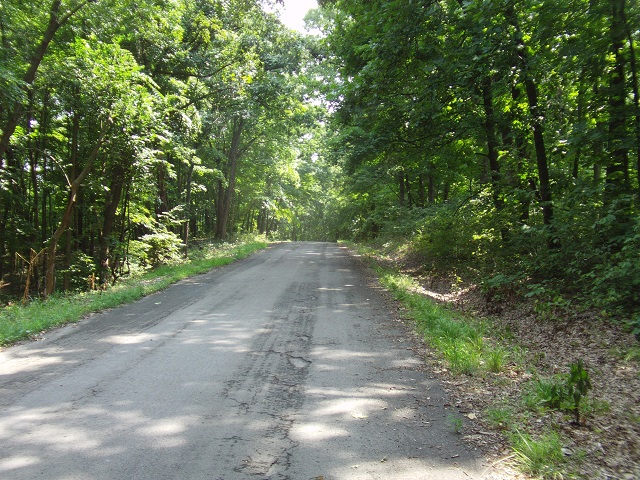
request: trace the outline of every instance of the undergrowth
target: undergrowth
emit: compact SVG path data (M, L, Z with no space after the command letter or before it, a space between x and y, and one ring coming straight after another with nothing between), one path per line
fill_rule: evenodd
M510 437L516 460L522 471L530 475L533 475L547 479L561 479L565 477L561 466L564 464L564 455L562 451L562 441L560 437L556 432L550 431L537 436L533 437L527 433L515 432Z
M485 328L482 323L463 318L454 312L439 305L418 292L419 286L415 280L407 275L397 273L378 267L380 283L392 293L395 299L399 300L406 308L406 316L414 320L419 331L423 334L426 341L443 359L453 374L461 374L472 375L482 371L494 371L501 362L495 358L497 350L485 342L484 333Z
M28 338L53 327L76 321L88 314L133 302L147 295L161 290L178 281L239 260L268 245L267 241L254 239L234 244L211 245L192 253L191 257L180 262L162 266L135 277L131 277L105 290L92 291L68 295L52 295L46 300L35 299L26 305L20 304L9 305L0 310L0 345L7 345Z
M493 330L487 322L453 311L425 296L416 279L385 266L392 262L378 262L375 249L368 248L362 249L357 245L352 245L368 258L381 283L404 308L403 316L414 321L417 329L431 349L453 376L480 376L497 385L506 380L504 374L509 366L524 370L528 369L526 351L511 342L506 342L500 330ZM537 380L529 385L518 399L504 398L501 404L490 405L483 413L487 424L499 431L504 432L511 446L515 462L523 472L542 478L564 478L569 467L562 452L562 437L555 431L536 432L530 428L531 414L541 407L570 411L576 414L585 413L594 405L592 401L581 402L590 386L581 362L571 366L572 372L557 385L551 381Z

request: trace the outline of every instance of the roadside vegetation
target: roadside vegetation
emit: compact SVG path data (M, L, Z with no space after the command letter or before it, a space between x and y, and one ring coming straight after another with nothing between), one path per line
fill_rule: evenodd
M381 282L398 298L428 344L426 360L441 372L455 394L463 415L472 415L462 434L490 450L501 439L507 447L499 452L530 474L547 478L640 478L640 378L637 357L640 328L640 103L637 57L640 14L638 5L628 1L592 2L587 0L406 2L402 0L325 0L317 20L326 34L327 68L333 75L327 95L334 103L324 152L343 171L337 237L369 246L369 255L392 270L381 274Z
M86 311L83 303L98 302L128 284L134 297L170 278L168 273L131 285L139 272L193 253L196 238L223 241L245 234L262 234L271 240L347 240L369 245L371 258L384 259L400 271L381 272L382 281L402 302L455 383L486 393L473 396L473 414L502 434L527 472L548 477L571 471L640 478L640 389L638 372L640 321L640 103L637 45L640 40L640 4L623 0L501 0L491 1L321 0L307 19L321 35L304 35L288 30L271 10L281 0L42 1L5 0L0 6L3 47L0 56L0 295L6 317L19 318L19 301L31 302L32 317L55 324ZM4 343L31 335L39 326L7 326ZM37 313L50 299L71 313Z
M156 268L139 270L116 284L95 290L88 289L83 292L52 295L45 300L35 299L28 302L16 302L0 309L0 346L4 346L29 338L35 338L42 332L50 328L77 321L88 314L130 303L152 293L159 291L180 280L199 274L205 273L214 268L226 265L250 255L256 251L267 247L268 242L257 237L245 239L234 243L203 243L193 250L190 258L175 258Z
M32 2L9 0L0 3L1 54L0 58L0 305L18 297L38 299L87 289L87 276L96 276L92 285L102 288L128 275L130 263L159 264L177 251L187 253L195 239L214 239L220 243L244 234L264 234L271 238L326 239L331 217L336 168L317 155L327 112L315 99L318 51L317 40L286 28L273 10L277 0L174 0L169 2L154 0L51 0Z
M416 273L409 244L396 239L392 241L350 245L375 271L381 284L401 306L400 315L412 323L424 343L420 350L428 365L443 379L454 399L458 414L451 416L452 428L470 442L493 453L497 462L506 464L536 478L601 478L592 474L631 478L638 475L637 448L640 444L640 427L638 405L635 400L640 383L640 349L623 326L612 325L602 318L590 317L584 312L551 317L549 311L540 309L534 300L512 298L507 300L508 306L490 295L478 285L445 271L428 277ZM533 323L543 327L527 332ZM584 323L576 329L576 321Z

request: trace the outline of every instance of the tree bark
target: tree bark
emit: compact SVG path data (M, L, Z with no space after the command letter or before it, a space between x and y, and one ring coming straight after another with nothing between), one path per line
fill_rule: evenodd
M195 164L190 161L187 173L186 184L186 196L185 200L186 208L186 220L183 227L184 228L183 232L184 254L186 257L188 254L188 248L189 242L190 228L192 217L191 211L192 209L191 205L192 189L192 180Z
M54 232L47 248L45 282L45 297L51 295L55 289L55 271L56 251L58 242L69 225L72 217L72 212L77 200L78 191L84 180L91 170L101 148L105 141L107 133L111 125L110 120L103 125L97 141L83 169L73 181L70 181L70 189L66 207L61 220L58 226Z
M635 123L636 161L638 184L638 199L640 202L640 93L637 68L637 63L633 38L629 24L623 10L624 22L626 27L627 39L629 43L630 61L629 63L631 72Z
M157 175L159 203L156 207L156 215L160 215L170 210L169 203L165 177L166 177L166 168L163 162L158 165Z
M605 202L610 203L619 195L630 190L629 165L628 151L624 144L626 139L626 117L625 60L623 52L626 28L624 22L624 16L625 0L610 0L611 14L610 34L611 40L611 53L613 54L615 63L611 75L609 85L609 149L611 153L611 157L605 168L606 177Z
M106 199L103 223L100 237L99 256L100 264L101 268L100 273L100 283L104 285L107 283L110 272L110 245L116 221L117 208L120 202L125 181L125 169L122 164L117 163L112 170L110 184Z
M506 16L508 21L513 27L515 31L515 39L517 55L520 66L520 73L525 87L533 132L539 184L540 200L544 225L549 227L552 225L554 216L548 160L545 143L543 122L545 113L539 103L537 86L530 73L530 64L523 38L513 6L510 2L506 9ZM554 234L548 238L548 246L553 248L559 246Z
M420 173L418 177L418 201L419 207L423 208L425 207L425 203L426 195L425 190L424 173Z
M216 238L221 239L225 239L227 235L227 227L230 215L231 208L231 204L235 191L236 175L238 163L241 155L240 147L240 143L245 123L244 119L239 118L234 120L230 147L227 153L228 169L228 180L226 188L220 183L219 195L217 205Z
M493 82L488 75L482 79L481 86L481 91L483 102L483 106L485 117L484 125L487 144L487 153L489 165L493 204L497 210L502 210L503 206L503 202L501 198L501 182L500 167L498 159L498 151L499 145L496 130L496 125L493 101Z

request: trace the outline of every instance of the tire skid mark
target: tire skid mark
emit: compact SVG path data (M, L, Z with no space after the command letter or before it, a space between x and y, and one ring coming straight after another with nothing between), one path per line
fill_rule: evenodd
M308 360L314 326L317 316L316 310L318 298L317 291L319 285L316 280L294 283L277 301L268 322L262 329L263 333L255 339L245 360L232 380L228 382L223 392L224 396L235 403L235 411L231 414L245 430L238 435L245 441L232 444L225 447L236 462L235 473L265 478L285 480L289 478L286 472L293 450L299 444L289 438L289 432L304 401L303 390L310 360ZM308 278L317 278L313 271L318 267L312 266Z

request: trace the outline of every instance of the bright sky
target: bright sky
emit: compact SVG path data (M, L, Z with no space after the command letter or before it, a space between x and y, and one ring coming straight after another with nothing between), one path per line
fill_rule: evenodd
M303 18L310 9L314 9L318 7L316 0L284 0L284 7L280 6L278 8L281 13L281 19L284 24L290 28L303 33L307 33L304 29L304 23Z

